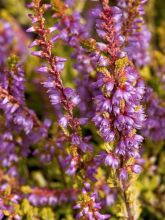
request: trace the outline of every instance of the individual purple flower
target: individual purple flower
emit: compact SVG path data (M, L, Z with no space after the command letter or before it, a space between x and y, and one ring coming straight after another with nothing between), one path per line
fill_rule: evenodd
M78 156L76 157L71 158L70 162L69 160L69 165L67 171L66 169L66 173L70 175L70 176L74 176L76 172L78 165L79 161L79 157Z
M134 164L132 168L133 172L134 172L138 174L141 172L142 168L140 165L136 164L135 165Z
M128 178L128 172L126 168L122 168L119 175L120 180L127 180Z
M59 121L59 123L62 127L66 128L68 123L68 121L67 117L63 116L65 117L61 117Z
M113 155L109 154L108 154L105 159L105 164L110 166L115 169L116 168L118 168L119 164L118 158L117 160Z

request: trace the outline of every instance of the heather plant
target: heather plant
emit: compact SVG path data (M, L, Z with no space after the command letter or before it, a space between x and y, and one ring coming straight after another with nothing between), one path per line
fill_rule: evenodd
M165 93L165 86L164 29L165 19L162 10L164 2L160 0L117 0L83 1L73 0L43 0L21 1L16 4L14 0L1 1L0 6L0 134L0 219L19 220L40 220L71 219L94 220L113 219L129 220L158 219L163 220L165 215L164 152L165 128L165 107L164 103Z

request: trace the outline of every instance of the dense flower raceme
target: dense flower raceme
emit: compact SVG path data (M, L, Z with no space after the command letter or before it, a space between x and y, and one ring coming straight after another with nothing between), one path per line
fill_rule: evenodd
M143 17L145 13L144 10L144 6L147 1L148 0L140 0L135 2L130 0L118 0L118 6L122 11L122 30L121 28L122 33L125 38L124 49L127 53L130 59L133 60L138 67L147 65L149 63L150 59L149 53L148 49L151 36L151 35L145 24L144 19Z
M137 134L137 130L142 128L145 118L145 117L141 103L144 93L144 83L140 77L138 72L135 67L127 57L127 53L124 49L125 38L122 34L122 11L116 7L110 7L107 1L102 0L102 11L98 10L94 10L94 14L97 18L96 23L97 32L100 38L104 40L105 43L100 45L92 40L91 42L95 45L93 51L93 56L95 59L95 63L97 74L97 80L95 84L96 87L100 88L100 94L95 97L96 109L96 114L93 119L94 123L98 127L100 135L101 135L105 142L109 143L103 160L105 164L115 170L119 180L121 189L124 195L127 194L128 187L125 181L131 181L130 172L136 173L140 173L142 160L141 161L140 150L143 139L141 135ZM134 214L131 210L132 205L129 201L129 197L125 196L125 205L127 212L125 215L130 219L132 219Z
M17 157L15 154L15 145L20 146L20 150L24 156L27 155L28 151L28 147L30 144L38 142L38 141L46 136L48 127L47 124L40 124L40 123L33 112L26 107L22 107L18 101L12 96L8 93L9 92L1 87L0 88L0 108L4 111L6 119L6 133L5 131L3 135L1 133L1 153L3 158L2 163L2 165L9 167L10 167L11 161L17 162ZM25 138L19 140L19 138L15 143L12 132L14 128L18 135L23 129L25 133Z
M128 54L129 58L134 61L137 66L144 66L148 64L151 60L148 49L151 36L151 34L147 28L144 21L143 17L144 13L144 4L148 1L137 1L136 4L130 1L119 0L118 5L124 12L122 18L123 26L122 30L125 34L126 38L126 45L125 49ZM147 119L143 126L142 134L146 137L151 138L156 141L164 139L164 108L161 104L161 100L155 95L152 89L148 87L144 97L144 103L146 104L147 114ZM158 78L160 78L163 84L163 70L164 70L163 66L159 69L155 69L158 75ZM164 63L163 62L164 57L155 52L155 57L151 59L157 60L158 58L161 59L160 63ZM136 51L136 53L133 52ZM160 128L162 129L157 129Z
M29 151L29 145L34 144L47 136L47 131L49 126L46 120L43 125L38 119L34 112L27 107L25 103L24 90L24 83L25 79L24 72L21 67L17 62L15 56L9 58L8 61L9 63L7 68L1 71L0 78L0 107L4 112L5 117L5 121L1 126L1 134L0 139L1 145L0 149L1 155L1 165L8 170L9 174L14 176L18 175L17 169L16 167L20 156L21 155L28 155ZM24 135L20 138L19 135L24 131ZM19 156L17 152L17 146L19 149L20 155Z
M38 71L46 74L47 80L43 84L47 90L50 98L51 104L56 108L58 104L59 108L59 112L58 115L59 119L59 123L61 127L66 128L70 126L72 130L72 133L70 137L66 137L66 139L70 138L70 143L78 149L79 147L82 152L87 152L85 151L91 150L91 147L84 143L84 142L78 133L79 128L81 124L84 120L78 119L73 117L73 110L75 106L79 103L79 98L75 91L71 88L64 88L60 76L61 72L64 67L64 62L66 62L66 59L55 56L52 53L52 49L53 45L51 40L47 40L46 36L52 31L56 30L55 26L46 30L44 26L44 21L42 17L43 11L50 7L50 5L45 5L41 6L36 4L35 1L32 4L34 7L36 15L32 15L32 22L35 18L35 24L36 26L32 27L26 31L28 32L35 31L39 34L40 39L35 41L39 45L43 51L32 52L32 54L46 59L48 63L48 66L43 66L38 69ZM75 173L78 160L77 155L74 161L70 163L74 165L73 173ZM41 30L38 28L37 23L38 23L42 26ZM34 46L34 43L31 44ZM64 135L65 136L65 132Z
M21 65L18 61L18 59L14 54L8 58L9 55L13 53L20 55L22 57L25 51L25 44L22 48L18 42L18 38L15 43L15 32L9 23L1 20L1 47L4 51L3 52L2 60L0 64L0 88L1 92L0 99L0 108L4 111L6 119L5 125L6 132L3 131L1 143L2 151L6 155L2 161L3 166L10 166L12 160L16 162L18 157L15 154L15 145L23 146L21 148L22 152L28 151L28 147L31 143L35 143L39 140L47 135L47 127L46 123L42 125L35 115L35 113L26 106L24 94L25 92L25 75ZM19 133L24 129L25 134L24 138L18 142L14 142L13 134L13 130ZM9 146L8 151L4 150L7 148L4 146ZM18 30L18 35L20 34Z
M1 73L1 81L0 92L1 90L0 97L0 108L4 110L7 121L13 123L13 125L16 125L18 129L22 128L25 132L27 134L29 134L35 126L40 127L40 123L35 114L32 110L29 110L26 106L24 102L24 80L23 73L22 69L18 66L17 66L10 72L6 71ZM8 78L6 78L7 73L9 74Z
M12 56L7 59L8 65L8 67L3 69L0 75L0 83L4 89L8 90L20 103L21 104L25 104L25 99L24 95L25 89L25 75L23 70L20 64L19 64L16 56Z
M123 37L119 35L121 28L121 10L115 7L109 7L105 2L105 6L103 3L103 13L96 11L95 14L98 15L97 27L97 31L100 37L104 39L108 43L101 47L101 49L96 45L97 50L94 54L95 57L99 58L99 62L97 64L98 78L95 85L102 88L102 92L95 99L97 108L97 112L93 120L98 127L99 131L105 142L111 142L115 141L115 149L110 153L108 154L104 162L114 168L118 168L120 164L119 154L128 158L132 157L139 158L139 149L143 138L135 132L136 130L141 128L144 121L144 116L143 109L140 103L144 93L144 82L140 79L139 74L135 68L127 59L125 53L121 52L120 48L121 48L124 42ZM101 53L109 53L109 57L104 57Z

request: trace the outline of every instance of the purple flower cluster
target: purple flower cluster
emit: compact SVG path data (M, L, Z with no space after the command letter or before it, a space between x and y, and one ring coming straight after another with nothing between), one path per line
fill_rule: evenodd
M113 78L112 76L106 77L101 73L96 83L100 87L106 86L103 94L97 96L95 101L97 108L97 114L93 119L96 125L99 126L99 131L103 138L107 142L112 142L116 139L116 135L120 137L117 144L116 153L123 155L134 156L136 155L136 149L138 149L139 145L142 141L142 137L136 134L135 129L140 129L144 120L144 115L142 107L140 105L140 101L142 98L144 91L144 85L134 68L127 65L124 70L120 70L116 72L116 79ZM118 80L117 82L114 80ZM132 84L136 82L136 84Z
M122 26L121 21L121 10L115 7L109 7L104 1L103 6L103 12L96 11L94 14L98 16L97 25L97 31L100 37L108 43L103 46L101 51L97 50L96 55L98 60L97 67L98 77L95 85L101 90L99 95L95 96L96 110L96 114L93 119L94 122L99 129L99 134L103 137L104 141L109 143L113 146L114 150L108 153L105 159L105 163L113 168L119 168L120 164L120 156L127 158L133 157L136 158L140 158L139 149L143 139L140 135L136 133L136 130L141 128L145 118L141 102L144 92L144 84L135 68L128 60L125 53L122 52L121 49L124 43L123 38L119 34ZM104 57L101 52L109 53L109 57Z
M85 219L94 220L100 219L99 220L109 219L110 217L110 215L106 214L102 214L98 211L101 209L101 205L98 201L97 203L98 196L97 193L93 193L92 195L89 195L88 191L85 189L83 189L82 196L81 194L82 199L75 207L74 205L74 209L79 209L81 210L76 217L78 219L87 218Z
M71 44L71 41L75 42L75 37L69 39L64 37L68 35L65 29L63 29L49 40L47 40L45 36L58 28L58 24L54 26L47 29L45 28L43 19L42 17L44 12L50 5L43 5L41 8L38 4L36 7L35 3L31 3L35 10L35 15L29 15L32 19L33 23L33 27L27 30L29 32L33 31L37 32L39 36L39 40L33 41L38 43L36 44L41 47L41 51L32 52L32 55L36 55L47 60L47 66L43 66L38 69L39 72L43 72L46 76L46 81L42 84L47 90L52 104L58 112L59 124L62 128L67 130L70 127L72 131L71 132L69 138L64 132L65 141L70 143L77 151L78 149L83 153L93 150L92 149L91 145L88 143L90 138L86 137L82 138L78 131L83 124L86 123L86 118L74 118L73 113L74 108L78 105L80 100L74 89L68 87L64 87L60 76L64 66L66 59L58 57L53 55L52 50L53 44L57 39L61 39L67 41ZM67 168L67 173L74 175L78 167L78 163L80 162L80 155L77 153L69 157L70 165L68 169ZM77 31L77 25L73 22L71 31L72 35L77 34L76 29ZM71 28L68 18L63 21ZM39 23L42 29L37 28ZM32 43L32 46L37 45L34 43ZM77 22L77 18L76 16L75 21ZM43 6L44 10L41 10Z
M47 60L48 64L47 66L43 66L38 69L38 71L43 73L47 75L46 76L47 80L43 83L44 87L46 88L50 97L51 102L53 106L61 105L60 107L64 108L64 110L68 111L69 118L70 117L72 117L72 113L73 109L79 102L79 98L73 89L69 88L64 88L64 87L61 80L60 75L64 67L64 62L65 64L66 60L67 59L56 56L55 57L52 53L53 42L54 42L61 37L66 35L64 34L52 36L51 40L47 40L45 36L53 32L58 28L55 26L51 27L47 29L44 26L44 21L41 16L43 15L44 11L50 7L50 5L43 4L43 5L42 9L38 8L41 6L36 7L34 6L36 15L29 15L32 20L33 26L26 31L29 32L37 32L40 38L39 40L35 40L31 45L30 47L39 46L41 46L41 50L32 52L32 55L37 56L41 58L45 58ZM37 28L38 22L41 26L42 24L42 29ZM66 116L66 122L63 124L67 125L67 118ZM31 8L34 4L36 3L32 3Z
M9 56L13 53L14 54L16 54L23 58L23 57L27 56L24 54L27 52L26 43L26 38L23 33L23 32L20 27L17 27L17 31L16 29L15 31L11 24L7 21L2 19L0 19L0 55L1 53L0 62L0 71L2 67L5 64L8 57ZM17 36L16 38L16 34L17 32Z
M146 104L146 108L147 118L143 126L143 128L142 133L145 137L150 138L154 141L158 141L163 140L165 139L165 109L161 100L154 92L152 88L148 87L147 86L146 93L144 99L144 103Z
M25 101L25 95L24 97L25 88L24 84L25 80L24 72L22 69L21 65L17 63L17 59L15 56L8 58L8 65L0 74L0 109L3 110L5 117L5 121L1 128L1 134L0 138L1 146L0 150L1 154L1 164L7 171L7 173L13 176L18 176L17 164L19 160L18 154L16 152L16 147L19 147L21 154L25 156L29 153L29 146L46 137L48 128L46 122L42 124L38 119L35 113L26 106ZM19 136L24 130L24 134L20 140Z
M9 92L1 87L0 88L0 93L1 91L0 98L0 108L4 111L6 118L7 119L9 123L14 123L12 124L18 127L14 129L19 130L20 128L24 130L24 132L28 135L32 130L34 126L40 126L39 122L40 123L36 117L33 111L28 109L26 106L20 106L21 103L18 100L8 93Z

